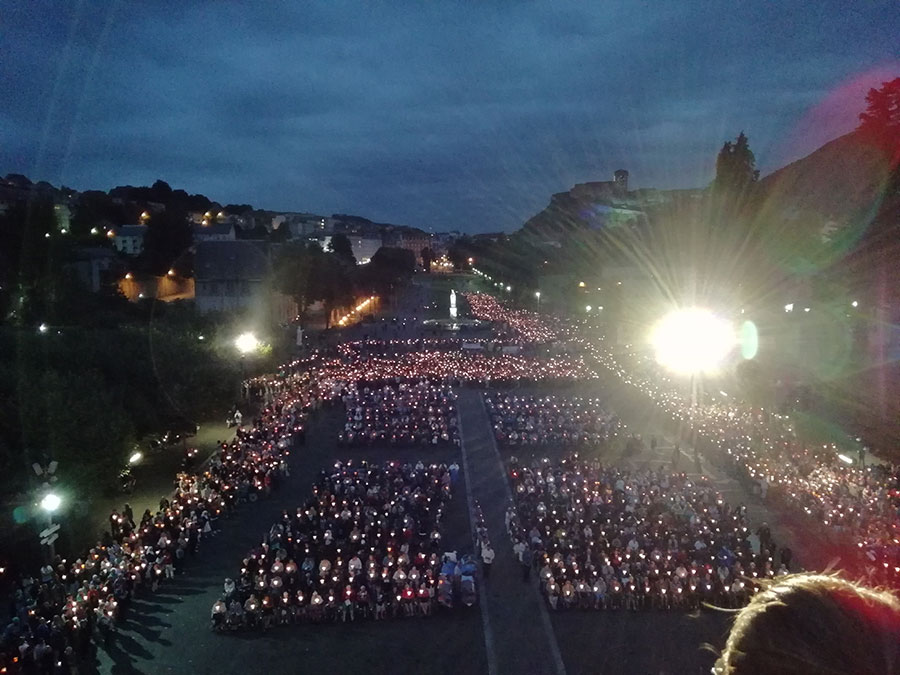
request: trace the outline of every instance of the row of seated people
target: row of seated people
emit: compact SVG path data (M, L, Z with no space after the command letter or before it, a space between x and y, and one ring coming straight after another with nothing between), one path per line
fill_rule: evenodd
M213 606L212 619L217 628L266 627L275 623L306 621L346 621L430 615L440 597L454 582L443 573L441 522L450 494L454 474L446 464L376 463L339 463L320 474L310 498L293 512L285 512L243 560L236 580L226 579L223 597Z
M507 523L514 540L531 549L543 592L551 608L588 607L596 608L697 607L702 601L731 607L743 604L754 590L753 580L786 574L790 553L785 552L779 565L776 561L777 549L767 525L752 531L743 506L732 508L705 478L696 479L663 471L621 469L571 455L557 464L542 458L525 467L512 457L509 469L514 489L515 509Z

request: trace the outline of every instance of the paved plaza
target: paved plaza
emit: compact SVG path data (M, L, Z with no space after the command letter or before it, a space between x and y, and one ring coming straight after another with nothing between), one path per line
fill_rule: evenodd
M526 582L506 536L503 516L512 499L504 467L509 456L496 445L481 390L463 386L459 391L461 446L431 448L347 447L336 442L345 412L339 402L322 408L312 418L305 442L289 456L290 476L268 497L239 510L231 519L219 519L219 533L203 541L200 553L189 561L182 576L133 602L110 645L100 649L95 667L105 673L331 672L496 674L515 673L673 673L707 673L715 657L704 644L721 646L728 627L728 615L715 611L552 611L540 594L534 573ZM222 593L223 579L234 576L240 560L262 537L283 510L291 511L306 499L320 470L339 460L456 462L463 468L444 519L444 543L446 549L473 552L471 509L478 502L497 554L491 577L480 584L477 606L437 612L432 618L279 626L269 630L219 634L210 629L210 608ZM597 457L605 462L637 468L671 463L673 446L666 423L643 400L630 394L615 377L601 374L600 379L568 389L602 398L628 425L628 430L659 437L657 448L626 456L609 450ZM399 321L356 326L345 333L347 337L380 330L415 337L412 309L430 298L427 284L414 287L392 311ZM754 521L773 518L735 483L704 467L731 503L747 503ZM683 468L696 470L692 459L684 453ZM777 536L791 536L783 527ZM540 394L540 385L529 390Z

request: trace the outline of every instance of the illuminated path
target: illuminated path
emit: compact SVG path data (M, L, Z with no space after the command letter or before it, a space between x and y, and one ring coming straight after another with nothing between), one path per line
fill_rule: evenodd
M481 611L485 614L485 639L491 671L502 674L519 673L565 675L565 669L546 606L537 589L535 573L528 582L523 581L521 564L515 559L505 525L505 510L511 499L510 489L479 390L462 388L458 400L467 484L473 499L480 502L490 538L496 554L490 579L485 582Z

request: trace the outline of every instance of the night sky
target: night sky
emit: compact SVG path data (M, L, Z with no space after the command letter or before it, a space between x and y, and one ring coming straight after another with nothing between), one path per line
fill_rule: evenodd
M551 194L588 180L609 180L614 169L629 168L634 187L703 187L712 177L716 151L724 141L745 129L764 174L854 128L868 88L900 73L900 13L895 0L746 3L680 1L674 2L360 2L46 2L6 0L0 12L0 174L15 172L80 189L149 184L157 178L224 203L250 203L259 208L362 215L379 221L472 232L514 228L546 205Z

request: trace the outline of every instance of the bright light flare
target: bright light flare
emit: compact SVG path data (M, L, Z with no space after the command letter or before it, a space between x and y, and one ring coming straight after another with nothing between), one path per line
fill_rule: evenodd
M45 511L49 513L55 512L60 506L62 501L60 497L53 493L47 493L42 499L39 506Z
M260 343L252 332L244 332L235 339L235 345L239 352L243 354L246 354L257 349Z
M715 316L711 311L699 308L691 308L672 312L656 324L651 336L651 343L655 349L657 362L675 372L687 374L715 372L737 342L733 328L728 322Z

